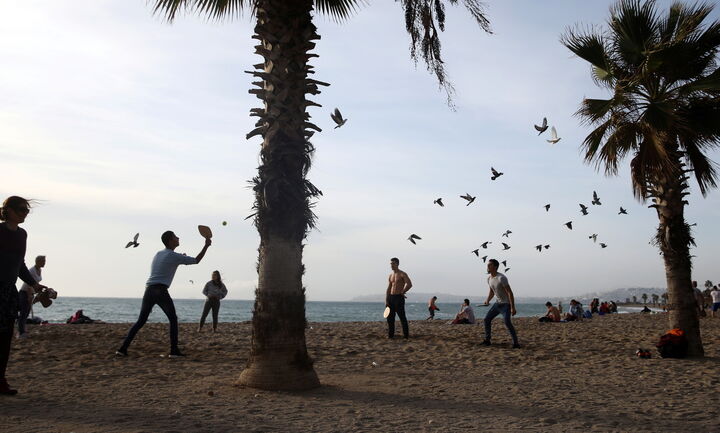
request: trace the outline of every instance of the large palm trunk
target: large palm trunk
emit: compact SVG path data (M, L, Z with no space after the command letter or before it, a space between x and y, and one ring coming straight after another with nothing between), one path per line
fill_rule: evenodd
M306 129L320 129L307 122L306 106L316 105L305 98L306 93L316 94L321 83L307 78L311 70L307 60L314 55L309 53L315 45L312 40L319 39L312 23L312 0L261 0L257 2L255 38L261 40L256 52L265 58L252 74L262 80L255 83L259 88L252 90L264 103L264 107L251 110L252 114L261 118L248 136L263 135L259 175L254 179L256 223L260 236L258 267L258 284L252 322L253 330L250 357L238 380L241 385L271 390L296 390L317 387L319 382L306 348L305 337L305 291L302 284L304 269L302 262L303 241L314 220L309 201L320 193L306 178L313 148L308 140L312 133Z
M677 169L674 175L659 176L655 180L653 190L654 200L659 219L659 224L656 241L661 250L664 260L668 293L670 328L681 328L685 333L689 343L689 356L702 357L704 353L700 332L698 312L693 289L691 283L691 270L692 266L689 248L693 241L689 227L684 219L685 191L688 186L678 157L675 165Z

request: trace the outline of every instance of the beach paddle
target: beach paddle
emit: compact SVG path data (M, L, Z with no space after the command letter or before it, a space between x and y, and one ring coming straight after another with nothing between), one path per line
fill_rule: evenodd
M387 319L390 314L390 307L386 307L383 313L383 317Z
M203 225L198 225L198 230L201 236L207 239L213 238L212 237L212 233L211 229L207 226Z

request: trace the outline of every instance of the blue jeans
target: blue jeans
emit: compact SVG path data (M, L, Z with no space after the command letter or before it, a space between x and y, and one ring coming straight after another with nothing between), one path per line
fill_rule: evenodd
M120 350L126 351L137 333L145 324L154 306L158 304L168 318L170 325L171 352L178 351L178 322L173 301L168 292L168 287L163 285L151 285L146 288L142 301L141 311L138 319L128 333L122 345Z
M518 341L515 329L511 321L510 304L508 303L501 303L497 302L491 306L484 319L485 335L485 339L490 342L491 338L491 323L494 318L500 314L503 315L505 326L507 327L510 334L515 345L519 344Z

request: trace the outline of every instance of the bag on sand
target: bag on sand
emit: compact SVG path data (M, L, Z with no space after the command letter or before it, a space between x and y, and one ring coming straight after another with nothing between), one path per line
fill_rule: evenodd
M688 343L683 330L676 328L669 331L661 337L659 341L656 345L660 355L663 358L685 358L687 355L688 347Z

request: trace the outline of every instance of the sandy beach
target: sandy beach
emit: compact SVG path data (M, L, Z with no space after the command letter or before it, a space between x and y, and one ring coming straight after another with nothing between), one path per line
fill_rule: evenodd
M533 317L514 320L523 348L512 350L507 332L499 320L494 321L494 346L485 347L478 344L482 339L482 325L449 325L445 322L411 322L411 340L387 340L384 322L344 323L311 323L307 333L308 347L323 385L320 389L299 393L257 391L232 385L245 364L251 329L249 323L221 324L219 334L195 332L195 325L181 324L180 337L187 359L167 359L167 325L150 323L139 333L128 358L116 358L113 352L130 325L121 324L33 326L30 339L14 342L8 374L9 381L21 391L18 396L0 398L0 432L357 432L540 431L717 431L720 378L720 319L704 318L701 322L707 358L699 360L660 359L653 344L668 328L666 315L627 314L599 317L580 323L537 323ZM633 354L638 347L653 348L653 359L639 359Z

